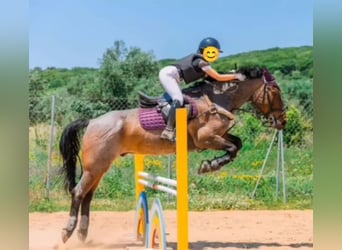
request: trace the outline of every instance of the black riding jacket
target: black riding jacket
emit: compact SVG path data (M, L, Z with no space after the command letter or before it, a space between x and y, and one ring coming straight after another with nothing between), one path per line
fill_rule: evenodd
M180 77L187 83L189 83L197 80L204 77L206 73L199 67L199 63L200 59L205 60L202 55L198 54L191 54L179 60L174 64L178 69L180 73Z

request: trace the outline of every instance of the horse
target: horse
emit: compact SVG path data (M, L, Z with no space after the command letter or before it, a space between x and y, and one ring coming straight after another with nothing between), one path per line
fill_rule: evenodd
M175 144L167 140L160 139L161 129L152 131L144 129L139 120L139 108L123 110L114 110L93 119L79 119L66 126L62 132L59 144L60 153L63 159L63 165L61 169L64 175L65 188L71 195L70 217L65 228L62 229L62 239L64 243L70 238L78 223L79 210L81 215L78 233L79 240L85 241L88 233L90 209L90 204L94 193L104 175L116 158L129 154L162 155L175 153ZM234 122L234 115L230 113L238 109L246 102L250 102L258 112L262 113L269 121L272 127L279 130L284 129L286 122L286 114L280 88L273 78L269 78L264 73L266 69L256 68L242 68L237 71L247 76L244 81L221 83L208 79L182 90L185 97L190 98L195 105L197 111L197 115L188 120L188 151L219 150L226 152L223 156L210 160L206 160L201 163L198 173L202 174L207 172L216 171L233 160L242 146L241 138L228 133ZM77 160L83 163L81 180L76 184L76 166ZM82 154L80 159L79 152L82 147Z

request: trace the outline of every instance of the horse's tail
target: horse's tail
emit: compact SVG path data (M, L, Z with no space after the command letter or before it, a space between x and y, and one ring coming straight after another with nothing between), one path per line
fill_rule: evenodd
M80 134L80 130L86 128L89 123L89 119L79 119L69 124L63 131L60 139L59 146L60 152L63 159L62 173L64 174L64 186L65 190L71 192L76 185L76 165L80 148L80 139L79 141Z

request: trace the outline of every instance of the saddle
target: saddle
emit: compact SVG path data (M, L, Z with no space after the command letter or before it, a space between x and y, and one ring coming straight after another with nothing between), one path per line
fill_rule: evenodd
M163 95L159 97L155 97L149 96L146 94L140 91L138 92L139 96L139 107L142 108L151 108L155 107L159 104L164 104L164 105L171 102L171 97L166 93Z
M170 96L166 93L159 97L151 97L140 91L139 92L139 119L142 126L145 130L163 130L166 126L168 116L172 100ZM194 100L190 97L186 95L183 95L184 99L184 106L188 111L188 120L197 117L198 113L197 105L196 105Z

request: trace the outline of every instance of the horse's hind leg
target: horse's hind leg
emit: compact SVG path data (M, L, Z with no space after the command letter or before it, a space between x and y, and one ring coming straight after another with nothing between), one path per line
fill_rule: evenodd
M89 221L90 203L93 196L93 190L90 190L86 195L82 201L81 208L81 216L80 220L78 233L77 235L80 241L84 242L86 238L88 233Z
M77 225L78 219L78 215L80 206L84 199L91 199L92 194L87 195L91 189L96 182L98 178L89 172L85 170L80 181L75 187L72 191L72 199L70 211L69 216L69 220L66 227L62 229L62 238L63 242L65 242L69 239Z
M87 237L89 224L90 212L90 204L93 197L93 195L101 179L101 176L95 183L91 189L86 195L82 201L81 208L81 215L78 232L77 237L78 235L79 240L83 242L85 241Z

